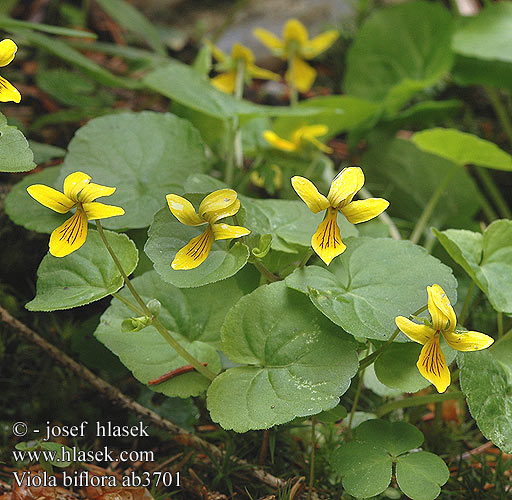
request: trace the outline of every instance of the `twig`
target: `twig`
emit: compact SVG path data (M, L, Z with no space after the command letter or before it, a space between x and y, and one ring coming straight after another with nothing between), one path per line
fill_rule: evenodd
M49 354L57 361L95 388L98 392L112 402L146 419L154 425L175 435L174 439L183 445L203 451L207 450L213 456L222 458L223 452L216 446L186 431L177 425L162 417L157 413L141 405L124 394L118 389L93 373L88 369L75 361L56 347L50 344L34 331L11 315L7 310L0 306L0 321L7 324L25 339L37 345ZM270 474L259 468L252 467L247 461L235 457L234 461L244 467L248 467L248 471L254 478L274 488L285 486L285 481Z
M185 365L170 371L162 375L155 379L148 381L148 385L155 385L160 384L182 374L193 372L195 370L194 366L190 365ZM205 362L206 363L202 363L205 367L209 364Z
M494 445L495 444L490 441L489 441L478 447L468 451L459 456L454 459L454 461L466 460L471 457L482 453L493 447Z

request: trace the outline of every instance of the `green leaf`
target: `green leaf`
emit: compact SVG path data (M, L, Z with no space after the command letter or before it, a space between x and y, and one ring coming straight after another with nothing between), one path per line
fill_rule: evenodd
M138 35L143 39L159 54L165 56L166 50L160 38L158 31L153 25L141 12L124 0L97 0L97 2L105 12L118 22L122 26L128 30Z
M62 183L60 185L56 182L60 175L61 166L48 167L39 172L25 176L11 190L8 194L5 200L5 211L16 224L23 226L27 229L43 233L50 233L69 218L69 214L59 214L37 202L30 196L26 190L28 186L35 184L42 184L62 190Z
M512 170L512 156L501 149L495 144L480 138L472 134L463 132L453 129L434 128L415 133L412 138L417 147L426 152L442 157L460 165L471 164L484 167L508 171Z
M258 199L240 196L246 215L245 225L254 233L262 235L267 234L272 235L271 246L273 250L291 253L297 253L294 245L309 247L311 243L311 239L324 217L324 213L313 214L304 202L292 200ZM342 214L338 218L341 233L343 237L356 236L358 232L354 225L350 224Z
M39 71L36 76L36 82L39 88L50 95L59 102L69 106L75 106L84 108L89 107L105 107L114 105L114 97L110 94L102 90L98 91L96 89L97 84L93 81L78 72L69 71L61 68L48 70Z
M442 245L449 254L468 274L478 286L487 296L495 310L507 313L512 313L512 290L510 286L512 279L512 221L504 219L495 221L487 227L483 235L469 231L452 229L440 232L436 230L434 232Z
M13 31L19 28L26 28L52 34L77 38L85 38L96 39L97 35L89 31L73 29L50 25L38 22L30 22L11 18L2 15L0 18L0 28L7 31L13 30Z
M249 257L249 248L241 242L235 240L230 248L230 241L214 241L207 259L195 269L185 270L173 270L171 264L177 252L187 244L193 238L199 235L205 230L206 226L193 227L184 225L173 216L168 207L166 207L157 212L148 233L149 237L145 247L145 252L154 264L154 268L165 281L181 288L198 287L224 279L234 275L245 265Z
M237 116L249 118L259 116L279 116L279 115L300 117L317 114L319 110L312 108L298 108L257 105L245 100L241 100L220 91L215 88L192 68L177 61L173 61L148 74L143 78L143 82L150 88L172 100L203 114L222 119L231 119Z
M155 297L162 303L162 309L159 320L184 347L201 362L207 362L210 370L216 373L220 371L220 361L216 351L220 345L220 329L227 312L243 294L247 285L241 279L232 278L219 283L191 290L177 288L161 280L156 272L151 271L132 280L134 286L145 302ZM105 312L95 333L96 338L114 352L139 381L144 384L172 370L188 364L185 360L179 357L152 325L138 333L125 333L121 331L121 323L127 317L133 315L132 310L114 298L111 305ZM210 381L196 371L180 375L163 383L151 386L152 390L171 396L183 398L200 394L208 387ZM124 289L119 293L128 300L133 301L128 290Z
M358 497L366 497L379 494L387 487L391 479L392 465L396 461L396 472L398 484L404 493L413 500L432 500L440 494L440 487L449 479L449 471L442 459L428 452L418 452L404 453L420 446L424 439L423 434L414 426L405 422L390 422L382 420L367 420L357 427L354 434L354 441L345 444L334 452L332 463L333 468L343 476L343 487L351 494Z
M392 474L392 459L385 449L376 446L370 443L348 442L335 451L331 460L331 465L335 471L342 475L343 479L343 487L349 494L359 498L366 498L375 496L384 491L388 486L391 480Z
M502 2L494 4L488 5L475 16L464 19L457 28L453 36L452 43L452 47L455 52L462 55L486 60L512 62L512 55L510 51L510 47L512 43L512 4L505 2Z
M475 84L484 85L512 90L512 63L495 60L487 60L457 55L452 73L452 78L457 84L466 86Z
M423 346L414 342L405 342L403 343L393 343L376 359L374 366L376 375L379 381L389 388L397 389L403 392L412 393L416 392L430 385L430 382L421 375L416 364L419 358L421 350ZM450 348L442 338L441 345L448 365L452 363L456 356L456 351Z
M40 449L50 451L55 453L55 459L47 461L52 465L63 468L71 465L73 461L65 461L63 455L64 449L69 457L73 456L73 450L67 446L61 443L53 442L41 442L39 445Z
M416 1L375 11L363 24L347 54L347 69L345 74L344 89L347 94L375 101L385 101L388 111L396 111L415 94L437 83L451 68L453 57L450 47L453 21L450 14L443 6L422 1Z
M32 151L34 155L34 163L39 164L44 163L52 159L64 157L66 153L65 149L48 144L29 140L29 146Z
M306 125L323 124L328 126L328 133L325 138L327 139L335 136L343 132L353 129L380 112L381 105L371 101L357 97L346 95L341 95L337 96L324 96L316 97L302 101L298 105L299 108L303 108L314 107L322 110L319 114L306 117L298 123L296 118L292 117L280 117L276 119L273 126L273 130L281 137L287 137L299 126Z
M427 301L426 287L435 283L440 284L454 303L456 296L456 281L450 269L435 258L427 254L424 249L407 241L400 241L384 238L346 238L347 250L333 261L329 267L310 266L297 270L286 278L286 285L308 295L315 306L334 322L356 337L385 340L391 336L395 329L395 317L400 315L407 316L425 305ZM399 334L398 341L406 341L405 335Z
M448 171L454 168L454 164L442 158L421 151L410 141L399 139L375 143L361 158L361 164L367 178L380 187L379 191L391 202L387 213L415 223ZM434 210L431 218L432 224L439 227L450 225L454 227L467 225L479 208L478 191L474 181L465 169L461 168L456 170Z
M359 425L354 432L354 440L371 444L385 449L392 457L396 457L401 454L407 451L418 447L423 443L424 439L422 432L412 425L405 422L390 422L378 419L366 421Z
M313 415L322 411L331 409L339 403L339 398L348 388L357 368L357 359L355 347L348 336L315 310L304 296L287 288L282 281L269 285L265 285L240 299L227 315L222 330L222 346L225 353L232 361L248 365L228 369L214 380L208 391L207 402L212 420L219 423L223 428L243 432L250 430L263 429L290 421L295 417Z
M512 357L512 349L508 343L508 364L504 364L495 353L502 349L504 343L500 343L495 348L477 352L461 353L458 357L458 362L460 369L460 378L461 390L466 396L470 412L482 433L486 438L492 440L504 453L512 453L512 365L510 361Z
M398 485L405 495L414 500L433 500L438 497L441 491L440 487L446 483L450 476L448 467L442 459L435 454L423 451L412 453L397 458L396 474Z
M22 172L31 170L36 166L33 160L33 154L26 139L21 131L19 131L16 127L7 125L7 120L4 115L0 113L0 172Z
M173 115L146 111L139 113L125 113L107 116L94 119L78 130L69 146L69 151L64 163L60 179L62 183L66 175L76 171L81 171L90 175L95 183L117 187L116 191L105 203L123 207L126 213L122 216L105 219L103 225L110 229L140 228L149 226L155 213L166 204L165 195L171 193L182 192L184 182L189 175L206 170L206 162L203 144L198 133L188 122Z
M348 414L346 408L340 405L338 405L332 409L324 411L318 414L315 418L319 421L325 423L335 423L342 420L347 417Z
M53 55L81 69L102 84L109 86L135 89L141 86L139 82L133 79L125 78L114 75L64 42L33 31L23 30L20 29L17 33L34 45L43 49Z
M102 240L96 231L89 231L86 243L80 249L65 257L60 258L47 254L43 259L38 269L37 290L36 298L26 304L26 308L31 311L49 311L73 308L94 302L119 290L123 285L123 279L104 245ZM134 243L125 235L107 231L106 235L125 271L129 275L135 269L138 259L138 253Z

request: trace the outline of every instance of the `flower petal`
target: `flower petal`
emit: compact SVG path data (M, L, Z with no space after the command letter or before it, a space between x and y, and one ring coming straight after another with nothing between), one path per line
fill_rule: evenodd
M402 316L395 317L395 322L398 328L406 335L412 340L416 342L424 345L429 341L435 336L435 332L430 326L415 323L408 319Z
M316 78L317 73L315 69L298 57L294 57L288 69L285 74L285 78L289 85L293 85L298 91L304 93L310 90Z
M480 350L487 348L493 344L494 340L492 337L476 331L470 331L459 334L447 331L444 331L443 334L445 339L449 346L456 350L466 352Z
M324 219L313 236L311 242L312 248L327 265L337 256L344 252L346 247L341 240L340 230L337 224L337 209L329 208Z
M212 41L208 41L206 42L210 49L212 54L217 61L221 63L227 60L228 56L218 47L211 42Z
M232 46L231 56L233 60L241 60L245 62L245 64L250 64L254 62L254 55L252 51L247 47L237 42Z
M246 69L247 74L252 78L268 80L274 80L278 81L281 77L277 74L273 72L263 68L261 68L253 64L247 64Z
M237 198L237 192L231 189L222 189L213 192L204 198L201 203L199 209L199 216L204 220L206 220L212 224L221 219L236 214L240 207L240 202Z
M109 196L113 194L117 189L114 187L103 186L98 184L92 183L87 183L77 196L79 201L82 203L86 203L91 202L100 197L105 196Z
M284 42L278 37L273 33L265 29L261 28L255 28L253 31L253 35L261 41L264 45L270 49L275 52L279 52L283 50L284 46Z
M5 78L0 77L0 102L8 102L12 101L18 104L21 100L21 95L17 89L9 82Z
M347 219L347 220L353 224L364 222L374 218L383 212L389 206L389 202L387 200L380 198L371 198L363 200L353 201L341 208L340 209Z
M28 186L27 191L30 196L43 205L59 213L66 213L76 204L62 193L50 187L39 184Z
M293 152L298 149L298 145L290 141L281 138L274 132L269 130L265 130L262 135L265 140L275 148L284 151L289 152Z
M210 251L213 241L213 231L209 225L208 228L200 235L194 238L184 247L178 251L171 265L172 268L176 270L188 270L198 267L207 257Z
M91 202L87 203L83 203L82 207L86 214L88 220L104 219L109 217L123 215L125 212L123 208L115 206L107 205L102 203L96 202Z
M447 330L451 332L455 330L457 320L455 313L447 296L442 287L437 284L433 284L431 288L432 295L432 299L437 307L442 313L446 318L449 323Z
M228 71L228 72L220 74L210 79L210 83L216 88L221 91L228 94L233 94L235 90L236 82L236 71Z
M87 217L83 210L78 209L73 216L52 232L49 244L49 250L52 255L56 257L63 257L77 250L85 243L88 230Z
M431 286L427 286L428 302L428 309L431 316L432 320L433 329L439 331L444 330L448 328L449 319L437 305L434 299L433 294L433 290Z
M302 54L306 59L310 59L315 57L325 51L336 41L339 36L339 32L336 30L329 30L319 35L308 41L306 45L302 49Z
M327 209L330 205L328 200L324 195L320 194L314 184L306 178L299 176L294 176L291 180L292 186L301 199L306 203L310 210L314 213L318 213L323 210Z
M214 224L211 226L215 240L227 239L238 238L250 234L251 231L244 227L238 226L233 226L223 223L219 224Z
M16 44L10 39L5 39L0 42L0 67L6 66L14 59L16 52L18 48Z
M308 33L306 27L297 19L289 19L285 24L283 28L283 36L285 43L287 42L294 41L298 43L300 47L305 46L308 41Z
M186 225L193 226L204 224L206 221L202 219L197 214L191 202L180 196L173 194L167 194L166 199L169 207L173 215L182 223Z
M90 181L91 177L83 172L74 172L66 177L64 181L64 194L73 201L78 202L78 194Z
M349 204L356 192L360 190L364 183L364 175L362 169L359 167L346 167L333 180L327 197L332 207L339 208L343 203L343 206Z
M450 374L445 357L441 349L439 336L436 336L425 344L421 351L417 366L421 374L434 385L439 393L445 392L445 391L450 384Z

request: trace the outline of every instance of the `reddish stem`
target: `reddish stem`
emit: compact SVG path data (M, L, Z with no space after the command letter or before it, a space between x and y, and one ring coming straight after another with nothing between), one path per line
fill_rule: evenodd
M182 374L188 373L193 371L196 369L191 365L185 365L166 373L155 379L148 381L148 385L154 385L162 383L173 378ZM202 365L206 367L209 363L202 363Z

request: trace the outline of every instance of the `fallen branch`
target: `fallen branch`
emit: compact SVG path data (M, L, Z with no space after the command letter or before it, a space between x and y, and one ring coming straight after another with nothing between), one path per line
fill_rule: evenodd
M158 427L175 435L174 439L184 445L203 451L207 451L213 456L221 458L223 453L219 448L195 435L190 433L151 410L141 405L124 394L118 389L99 377L54 346L50 344L34 331L11 315L7 310L0 306L0 320L10 326L25 339L37 345L49 354L57 361L74 373L82 380L86 381L111 402L136 413ZM236 463L245 467L252 476L265 484L274 488L282 487L287 483L259 468L254 467L244 460L234 457Z

